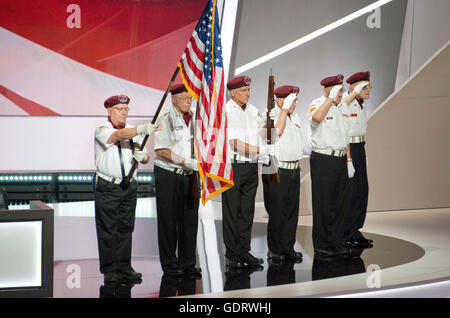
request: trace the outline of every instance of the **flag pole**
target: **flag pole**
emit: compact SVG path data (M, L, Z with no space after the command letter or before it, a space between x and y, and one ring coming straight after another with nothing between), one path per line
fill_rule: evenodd
M179 67L177 66L172 76L169 84L162 98L155 114L151 122L153 124L155 124L169 92L177 76L179 71ZM138 162L133 157L133 163L128 175L122 180L121 185L123 187L127 187L129 184L134 173L137 168ZM142 143L139 148L141 152L144 148L146 144L149 137L149 135L146 135Z

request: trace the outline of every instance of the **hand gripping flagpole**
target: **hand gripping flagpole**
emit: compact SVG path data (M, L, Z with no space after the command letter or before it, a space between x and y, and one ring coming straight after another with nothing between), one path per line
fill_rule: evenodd
M177 66L172 76L169 84L162 98L155 114L151 122L153 124L155 124L169 92L177 75L178 75L179 69ZM138 165L138 163L134 157L133 159L133 163L128 175L122 180L121 185L122 188L126 188L129 184ZM149 137L149 135L146 135L142 143L139 148L141 152L144 148Z

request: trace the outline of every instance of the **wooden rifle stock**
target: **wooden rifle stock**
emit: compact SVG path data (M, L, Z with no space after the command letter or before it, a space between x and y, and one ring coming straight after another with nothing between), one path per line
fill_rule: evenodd
M269 78L268 89L267 115L266 120L266 138L267 144L272 144L272 130L274 127L274 121L270 119L270 115L269 114L271 110L275 107L274 88L275 83L274 80L274 76L270 74ZM269 175L270 180L274 182L280 182L280 179L277 171L278 167L275 167L276 171L273 173ZM271 159L272 162L269 164L274 164L274 162L272 158Z
M153 118L151 123L154 124L156 123L157 119L162 108L173 83L179 71L179 67L176 67L176 69L173 74L169 84L162 98L155 114ZM121 187L125 189L129 184L134 173L137 168L138 163L133 157L133 163L128 175L123 179L121 183ZM144 148L146 144L149 137L149 135L146 135L142 143L139 148L141 152Z

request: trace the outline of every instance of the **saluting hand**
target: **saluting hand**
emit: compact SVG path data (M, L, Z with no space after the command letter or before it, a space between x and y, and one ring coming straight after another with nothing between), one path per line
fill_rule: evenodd
M334 85L329 94L329 98L333 99L333 101L335 100L339 93L339 92L343 86L341 85Z
M365 82L362 82L358 84L353 88L353 92L354 92L358 95L360 94L363 88L369 84L369 82L367 81L363 81Z
M285 109L289 111L290 108L295 100L296 100L297 96L295 93L290 93L284 100L282 109Z

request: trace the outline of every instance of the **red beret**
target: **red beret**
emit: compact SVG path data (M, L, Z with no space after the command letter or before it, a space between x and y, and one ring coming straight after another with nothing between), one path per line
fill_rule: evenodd
M236 77L228 81L227 86L228 90L230 90L238 88L245 86L249 86L251 83L251 78L247 76L238 76L240 77Z
M323 86L327 87L337 85L342 84L344 78L342 74L337 74L339 75L327 77L321 80L320 84Z
M293 93L298 94L299 92L299 87L289 85L285 85L277 88L274 92L277 98L284 98L288 96L289 94Z
M117 104L129 104L130 100L131 99L127 96L123 94L119 94L121 95L115 95L110 97L104 101L104 107L106 108L111 107Z
M366 81L370 80L370 72L368 71L364 72L358 72L350 76L346 81L349 84L353 84L360 81Z
M170 92L173 96L174 95L184 92L187 92L187 90L184 84L182 83L178 84L173 84L170 90Z

